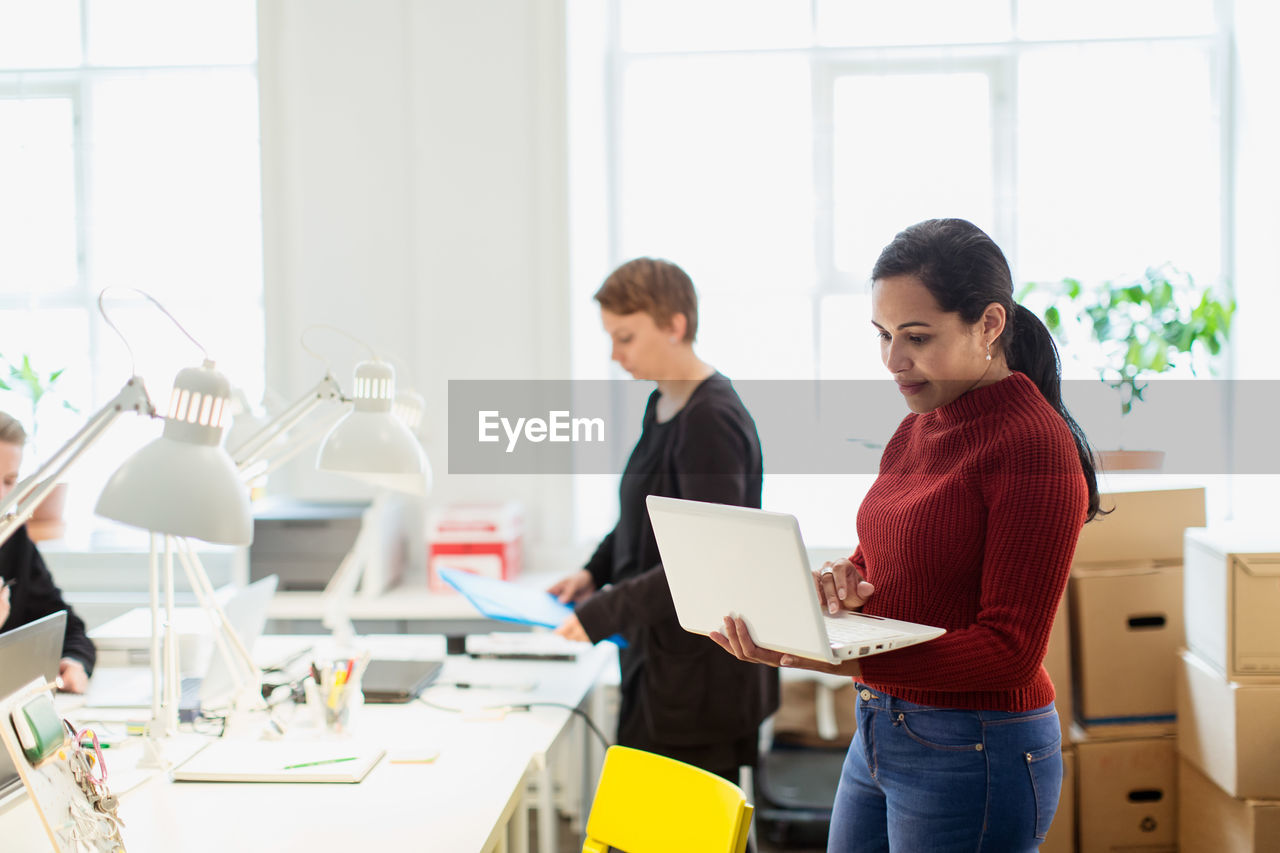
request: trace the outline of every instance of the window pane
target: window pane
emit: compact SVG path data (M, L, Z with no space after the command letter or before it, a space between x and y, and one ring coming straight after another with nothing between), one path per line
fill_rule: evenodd
M868 276L881 249L903 227L928 218L961 216L990 231L993 215L993 183L990 92L987 75L978 73L845 76L836 81L834 96L833 160L834 252L837 267L860 278Z
M877 335L871 323L870 293L864 292L852 294L839 294L824 296L821 301L820 320L820 358L818 378L825 380L883 379L889 376L881 360Z
M631 66L626 76L619 147L617 212L622 256L659 255L684 265L701 291L722 287L736 296L762 290L804 292L813 282L811 141L808 67L806 60L789 57L740 58L726 57L645 61Z
M808 299L795 295L775 295L755 294L746 299L732 287L733 281L708 277L712 280L700 289L699 312L698 354L733 379L780 379L813 377L815 370L813 351L814 338L812 309Z
M1219 189L1217 145L1208 56L1203 50L1175 45L1113 46L1056 47L1027 54L1021 64L1019 88L1019 242L1018 275L1024 280L1050 280L1071 276L1087 280L1141 272L1147 266L1169 261L1205 280L1219 271Z
M88 370L89 356L88 311L83 308L65 309L0 311L0 329L4 330L0 364L5 380L14 390L0 393L0 409L19 419L28 432L28 446L23 459L23 476L32 472L78 430L95 409L91 398L92 378ZM33 414L31 401L8 376L8 365L20 366L24 355L29 357L33 370L45 380L54 371L63 370L52 391L42 398L37 410ZM76 412L64 407L64 400L80 411Z
M1018 0L1018 29L1020 38L1033 40L1068 39L1098 37L1152 36L1210 34L1215 30L1214 0L1075 0L1069 4L1057 0Z
M112 79L92 87L96 105L92 170L91 273L95 286L137 287L154 295L202 342L234 384L262 370L262 277L256 81L252 72L167 73ZM194 361L190 344L179 336L177 345L186 347L184 364ZM169 321L154 313L146 321L152 329ZM162 378L165 388L172 379L172 372Z
M81 64L79 0L0 0L0 68L65 68Z
M808 46L811 36L809 0L621 0L619 28L621 47L632 52L776 48Z
M256 60L256 3L252 0L225 0L215 3L202 0L88 0L88 51L90 64L123 66L164 65L248 64Z
M0 294L40 296L74 289L78 287L73 106L69 98L10 100L0 99Z
M1009 0L968 0L960 4L952 0L897 0L893 2L878 0L817 0L817 33L819 42L826 45L844 45L935 44L1003 41L1010 37Z

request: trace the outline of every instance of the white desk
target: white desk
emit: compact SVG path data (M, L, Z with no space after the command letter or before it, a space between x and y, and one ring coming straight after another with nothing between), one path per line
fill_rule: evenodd
M416 702L405 705L367 705L356 710L352 725L361 739L375 739L390 751L414 745L438 747L439 759L427 765L392 765L384 758L360 784L173 783L154 777L121 797L120 815L126 822L124 837L129 853L176 850L217 853L233 850L318 851L427 850L456 853L527 850L528 833L525 787L531 778L538 782L539 850L555 850L555 819L551 798L551 751L572 736L571 713L562 707L537 707L493 720L442 711ZM476 709L494 704L552 702L578 707L586 702L599 675L616 660L611 644L585 650L576 663L485 661L449 657L439 679L441 686L429 688L425 697L440 706ZM24 797L0 807L0 835L8 849L39 850L46 846L34 806ZM441 637L379 637L367 639L377 655L405 657L443 652ZM537 682L534 690L462 689L444 685L459 681L487 684ZM268 637L269 646L306 638Z

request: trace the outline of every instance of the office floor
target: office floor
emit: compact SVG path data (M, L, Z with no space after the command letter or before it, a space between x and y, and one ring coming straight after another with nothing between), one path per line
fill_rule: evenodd
M825 844L820 840L816 843L808 843L800 846L788 844L784 846L771 842L766 836L758 839L757 853L825 853ZM557 853L581 853L582 838L571 831L569 818L563 818L560 822L559 847ZM538 853L536 837L531 839L530 853ZM530 818L531 827L536 825L536 813L531 813Z

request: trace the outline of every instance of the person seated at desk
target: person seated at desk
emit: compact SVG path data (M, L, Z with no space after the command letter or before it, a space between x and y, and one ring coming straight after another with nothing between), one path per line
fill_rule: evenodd
M764 462L756 426L729 379L696 356L692 346L697 332L697 296L690 278L677 264L639 257L613 271L595 295L605 330L613 341L612 356L633 378L657 382L643 417L642 434L627 463L620 487L620 519L583 568L550 588L563 602L578 602L575 612L555 632L570 639L597 642L620 632L629 644L620 651L621 683L617 743L687 762L737 782L740 767L757 765L759 724L779 706L779 682L774 669L727 658L708 638L684 631L678 620L644 500L649 494L760 508Z
M67 610L66 630L59 668L60 689L79 694L86 691L96 658L96 649L86 632L84 623L66 603L24 525L0 546L0 573L4 586L0 594L0 632L16 628L60 610ZM7 413L0 412L0 501L5 498L17 483L26 434L20 423Z

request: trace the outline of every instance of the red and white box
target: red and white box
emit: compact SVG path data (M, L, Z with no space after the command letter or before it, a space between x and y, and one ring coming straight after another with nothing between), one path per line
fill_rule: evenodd
M516 501L501 503L474 503L450 505L431 512L428 522L428 583L431 590L439 592L455 592L439 575L439 568L446 567L464 570L483 576L507 580L515 578L521 570L524 518L523 507Z

